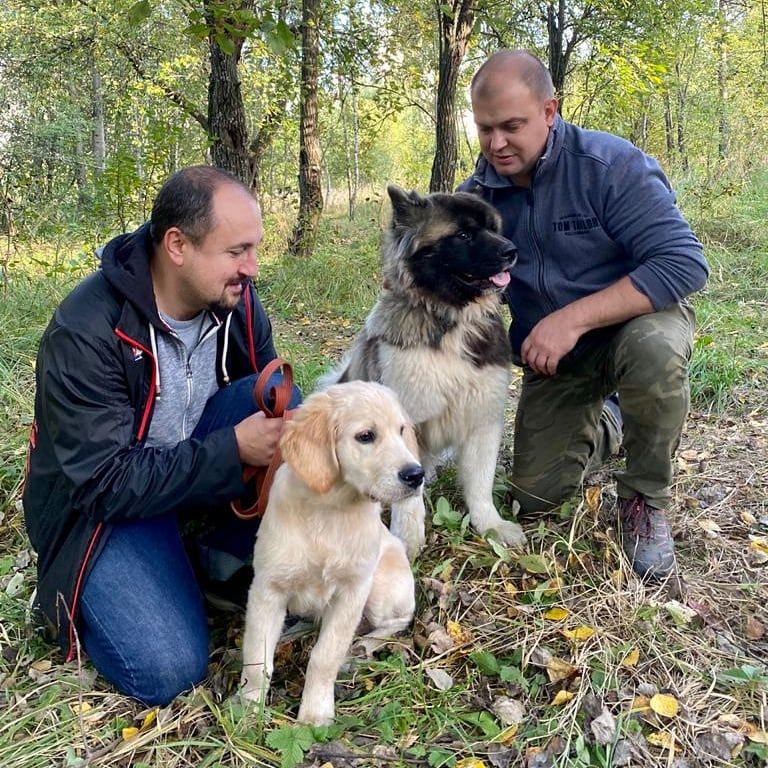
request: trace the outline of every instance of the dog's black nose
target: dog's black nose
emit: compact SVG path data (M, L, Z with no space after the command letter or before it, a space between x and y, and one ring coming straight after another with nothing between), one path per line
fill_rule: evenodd
M424 479L424 469L418 464L409 464L400 469L398 473L398 479L410 488L416 489L421 485Z

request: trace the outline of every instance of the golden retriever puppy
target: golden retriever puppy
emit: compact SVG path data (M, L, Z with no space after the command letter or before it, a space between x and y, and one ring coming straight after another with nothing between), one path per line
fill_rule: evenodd
M356 381L332 386L310 396L286 425L280 443L284 463L277 472L253 552L254 579L248 596L243 647L242 693L249 701L263 702L273 669L274 652L287 612L321 619L320 631L309 660L298 719L313 724L328 724L334 717L334 683L362 617L368 619L374 637L387 636L407 628L414 613L414 581L403 543L389 532L380 519L381 503L390 504L419 493L424 479L413 426L391 389L375 383Z

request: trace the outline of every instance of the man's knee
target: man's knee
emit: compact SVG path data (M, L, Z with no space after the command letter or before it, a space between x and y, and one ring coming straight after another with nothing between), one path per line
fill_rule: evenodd
M184 642L170 645L166 648L156 648L141 659L133 661L132 668L123 671L124 678L111 681L121 692L139 700L148 706L165 706L179 695L201 682L207 673L208 659L208 651L207 644Z

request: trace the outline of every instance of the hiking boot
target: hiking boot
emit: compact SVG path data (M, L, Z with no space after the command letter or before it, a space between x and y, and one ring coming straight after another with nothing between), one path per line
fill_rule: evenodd
M675 565L674 544L670 528L664 511L651 506L639 495L629 499L618 499L619 523L623 551L631 562L633 570L642 578L661 580L674 571Z

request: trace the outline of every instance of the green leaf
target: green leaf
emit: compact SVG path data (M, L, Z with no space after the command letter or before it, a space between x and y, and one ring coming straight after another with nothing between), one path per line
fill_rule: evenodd
M152 11L149 0L138 0L128 11L128 15L129 23L133 26L137 26L150 16Z
M314 743L313 731L310 727L304 725L300 726L284 726L267 734L266 743L281 754L281 768L293 768L302 761L306 750Z
M487 676L497 676L500 671L500 664L494 655L487 651L482 650L470 653L469 657L475 664L481 673Z
M435 511L433 515L432 521L434 525L444 527L450 530L455 530L460 527L462 517L461 513L453 509L447 499L441 496L437 500L435 504Z
M199 40L202 40L208 37L209 31L209 27L204 23L195 23L197 24L192 24L185 29L185 32L189 35Z
M453 766L455 763L455 757L452 753L438 749L434 749L429 752L427 759L428 764L434 768L443 768L446 766Z
M470 713L459 714L458 717L461 721L476 727L481 730L486 739L493 739L500 733L501 729L493 717L487 712L468 712Z
M518 560L518 565L526 571L530 573L539 574L546 574L549 570L549 566L546 560L542 555L534 554L530 554L528 555L522 555Z
M219 32L217 32L214 37L215 41L218 46L225 54L230 55L234 54L235 50L235 44L229 37Z

